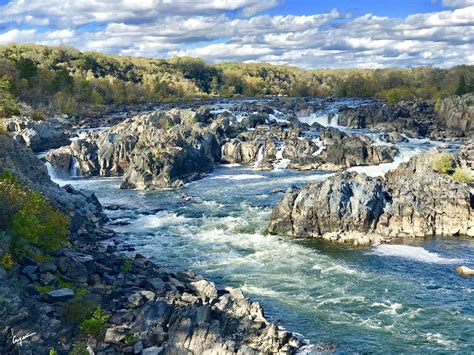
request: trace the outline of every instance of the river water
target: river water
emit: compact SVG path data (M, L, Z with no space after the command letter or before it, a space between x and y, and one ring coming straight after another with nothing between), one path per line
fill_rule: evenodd
M339 352L474 352L474 278L462 278L456 274L455 267L461 264L474 267L474 241L461 238L431 238L411 240L398 244L361 248L329 244L324 242L267 235L265 231L272 207L283 195L275 190L302 185L310 181L327 178L330 174L291 171L283 169L261 172L252 171L250 166L219 166L212 174L181 189L152 192L141 192L119 189L120 178L83 178L55 179L62 185L68 183L87 193L94 192L104 206L114 206L106 210L112 221L111 227L123 235L121 239L124 249L131 245L140 253L151 258L161 265L178 270L192 268L221 286L241 287L246 295L262 304L269 319L277 321L286 329L299 334L311 344L330 344ZM376 167L360 167L352 169L372 175L380 175L422 150L428 149L438 143L419 140L411 140L400 145L400 155L395 162ZM311 345L304 349L311 353Z

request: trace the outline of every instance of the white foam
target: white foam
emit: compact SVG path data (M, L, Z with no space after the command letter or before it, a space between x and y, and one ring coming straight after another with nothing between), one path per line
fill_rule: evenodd
M246 180L259 179L263 179L266 177L262 175L250 174L240 174L238 175L227 175L211 176L210 179L221 179L240 180Z
M298 119L301 123L305 123L309 125L312 125L313 123L317 123L321 125L326 127L330 125L328 115L324 114L321 114L313 113L309 116L298 117Z
M432 253L421 247L416 247L404 245L379 245L373 249L373 253L380 256L385 256L398 257L417 261L426 263L443 264L449 264L458 263L463 261L462 259L452 258L447 258L443 257L436 253Z
M407 162L414 156L423 150L418 148L412 149L405 147L401 147L399 150L399 154L395 157L394 161L390 163L385 163L377 165L363 166L355 166L348 169L348 171L354 171L360 173L364 173L368 176L375 177L384 175L389 171L397 168L401 164Z

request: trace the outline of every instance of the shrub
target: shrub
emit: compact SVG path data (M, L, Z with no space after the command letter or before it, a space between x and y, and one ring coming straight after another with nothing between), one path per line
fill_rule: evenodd
M439 153L435 155L435 156L432 160L431 164L433 169L437 172L441 174L448 174L449 170L453 168L453 159L451 155L447 153Z
M84 320L81 324L81 328L87 335L96 337L101 334L105 327L106 323L110 316L110 314L106 313L99 305L95 310L91 318Z
M54 347L51 347L49 351L49 355L58 355L58 354Z
M43 109L42 108L38 108L34 110L31 116L32 119L36 121L43 121L46 119L46 115Z
M4 119L0 119L0 135L7 135L8 133L7 127L6 125L6 121Z
M6 270L10 270L13 266L14 265L14 261L12 255L9 253L7 253L0 257L0 266L4 267Z
M132 345L137 342L137 339L133 333L129 332L130 333L127 333L124 340L125 344L129 346Z
M65 304L62 308L60 312L61 316L63 317L65 321L71 324L78 326L82 324L85 321L93 316L94 312L97 308L97 304L89 302L82 300L78 300L76 299Z
M82 343L74 343L73 347L69 354L70 355L88 355L90 354L88 350L86 345Z
M474 178L470 170L466 168L456 168L454 172L451 176L452 179L459 182L466 183L470 183L474 182Z
M123 273L127 273L131 270L133 265L131 260L129 258L125 258L120 268L120 271Z
M55 210L51 204L41 193L33 191L22 185L12 174L8 172L0 175L0 199L2 202L0 205L0 229L10 229L12 236L12 252L17 255L21 255L28 254L32 256L37 255L32 248L36 248L45 253L50 253L56 251L68 240L67 236L69 228L69 218L64 214Z

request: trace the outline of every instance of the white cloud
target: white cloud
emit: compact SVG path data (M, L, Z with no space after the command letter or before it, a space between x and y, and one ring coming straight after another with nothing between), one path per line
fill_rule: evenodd
M330 13L301 16L273 16L256 14L270 7L277 6L280 0L120 0L84 0L80 1L64 0L29 0L27 6L25 0L16 0L0 8L5 15L0 20L4 22L15 21L20 24L0 35L0 43L19 42L33 42L45 44L67 44L83 50L92 50L150 57L167 57L179 55L199 56L211 62L234 61L262 61L278 64L291 64L308 68L329 67L373 67L426 65L447 66L473 63L474 41L474 0L445 0L443 4L452 8L438 13L414 14L403 19L377 16L369 14L354 18L333 9ZM47 32L21 28L22 24L46 26L51 27ZM100 22L105 25L85 31L80 26ZM237 16L230 16L227 11L237 11Z

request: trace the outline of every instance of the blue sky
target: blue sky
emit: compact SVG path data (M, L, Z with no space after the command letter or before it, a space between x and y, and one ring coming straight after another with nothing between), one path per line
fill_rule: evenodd
M254 61L314 68L330 68L353 67L368 68L414 66L433 66L448 67L460 64L474 64L474 0L414 0L410 1L378 0L353 1L345 0L326 1L318 0L62 0L0 0L0 44L13 43L36 43L48 45L68 45L83 50L90 50L127 55L168 58L182 55L199 56L209 62L238 61Z

